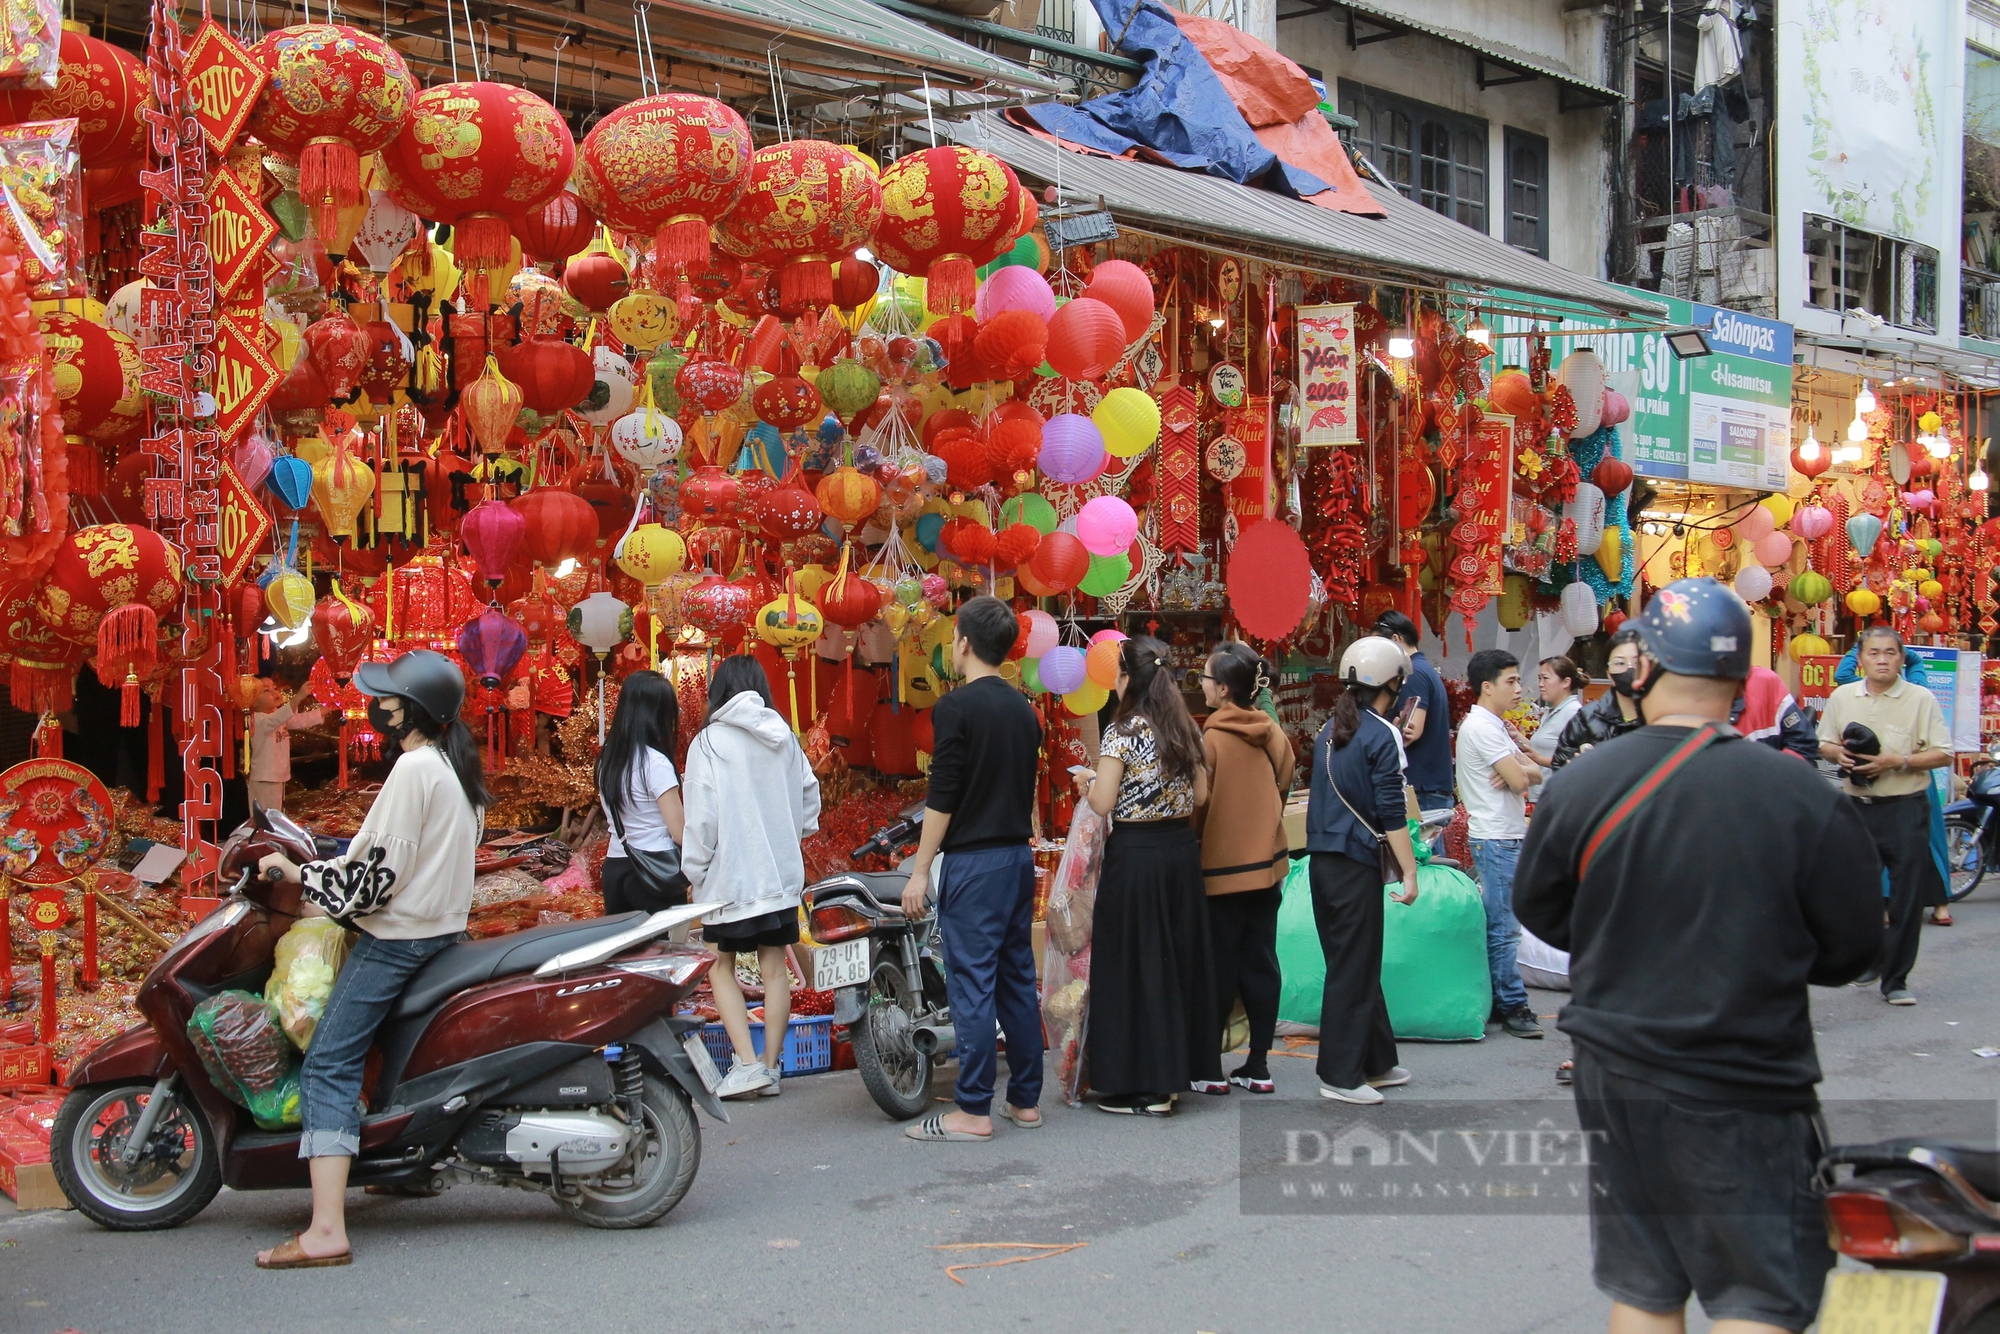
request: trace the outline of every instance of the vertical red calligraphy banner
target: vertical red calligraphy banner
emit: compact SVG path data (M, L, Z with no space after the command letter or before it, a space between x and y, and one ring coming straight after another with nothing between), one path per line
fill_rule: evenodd
M1161 507L1160 544L1163 550L1191 552L1199 550L1199 485L1198 402L1195 393L1186 386L1176 385L1160 395L1162 429L1159 462L1161 485Z
M1229 434L1244 446L1246 457L1244 468L1228 485L1228 507L1241 525L1269 517L1271 502L1272 397L1268 395L1246 395L1242 406L1227 412Z
M1354 307L1351 303L1302 307L1297 309L1298 383L1302 404L1301 446L1344 445L1360 443L1356 395L1356 340Z

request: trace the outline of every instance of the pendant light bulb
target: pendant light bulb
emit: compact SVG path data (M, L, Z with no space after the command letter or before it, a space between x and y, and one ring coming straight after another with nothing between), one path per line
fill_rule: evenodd
M1864 380L1862 386L1855 399L1855 409L1858 414L1864 414L1876 411L1878 406L1876 397L1868 381Z

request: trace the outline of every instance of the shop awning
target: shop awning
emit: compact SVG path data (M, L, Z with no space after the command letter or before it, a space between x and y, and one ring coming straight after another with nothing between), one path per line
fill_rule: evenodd
M1619 91L1583 78L1558 60L1480 35L1416 19L1381 4L1357 0L1290 0L1294 7L1277 13L1279 23L1337 11L1347 18L1349 43L1355 48L1416 32L1457 46L1475 55L1479 85L1484 88L1545 78L1559 84L1562 108L1610 105L1626 100Z
M1220 178L1130 158L1113 158L1071 151L987 113L939 130L994 153L1035 184L1058 184L1066 199L1099 200L1124 226L1168 239L1208 245L1231 244L1249 258L1387 280L1459 284L1480 293L1492 288L1512 289L1614 318L1662 319L1666 311L1627 290L1576 274L1472 230L1408 200L1388 186L1372 190L1384 216L1372 217L1340 212Z

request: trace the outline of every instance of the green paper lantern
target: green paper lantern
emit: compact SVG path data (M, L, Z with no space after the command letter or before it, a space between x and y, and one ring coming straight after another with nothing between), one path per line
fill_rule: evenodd
M1129 580L1131 573L1131 563L1128 555L1123 552L1108 556L1092 556L1088 570L1078 586L1082 592L1095 597L1102 597L1119 589Z
M270 203L269 210L285 238L294 242L303 240L308 231L309 213L300 195L295 190L286 190L279 193Z
M1002 504L1001 513L1003 526L1021 523L1029 524L1044 536L1053 533L1058 526L1057 514L1050 502L1040 494L1027 492L1011 498Z
M823 403L845 423L852 422L856 416L876 402L882 389L878 374L853 358L841 358L820 372L815 383Z
M1046 688L1041 681L1037 662L1030 658L1024 658L1019 662L1021 686L1032 694L1045 693Z

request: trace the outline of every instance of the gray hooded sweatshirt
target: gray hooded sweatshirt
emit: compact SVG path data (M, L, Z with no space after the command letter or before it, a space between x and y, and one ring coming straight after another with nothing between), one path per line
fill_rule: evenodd
M694 903L722 905L703 920L709 925L733 922L799 906L806 878L800 840L818 829L820 786L786 720L751 691L729 698L691 742L682 779L686 818L681 864L691 883Z

